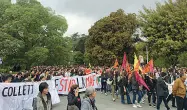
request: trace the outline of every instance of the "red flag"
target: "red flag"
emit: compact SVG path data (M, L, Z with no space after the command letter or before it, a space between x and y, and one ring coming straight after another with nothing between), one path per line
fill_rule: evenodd
M139 85L143 85L149 92L150 90L144 81L140 76L138 72L136 70L135 72L135 76L137 81Z
M131 71L130 66L127 60L126 64L126 68L125 69L128 74L131 74Z
M122 69L126 69L126 53L124 52L123 62L121 68L121 72L122 70Z

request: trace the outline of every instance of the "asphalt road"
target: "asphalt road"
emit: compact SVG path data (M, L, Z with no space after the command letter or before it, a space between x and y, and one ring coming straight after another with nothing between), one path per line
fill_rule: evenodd
M98 110L126 110L124 109L131 110L156 110L156 108L150 107L147 102L147 98L145 104L141 104L142 106L142 108L133 108L131 103L131 105L126 104L122 104L120 103L120 99L117 99L114 103L112 100L111 95L105 96L106 95L99 93L101 92L97 92L96 101L96 105L98 108ZM54 109L52 110L68 110L66 109L67 107L67 96L60 96L61 102L59 104L55 105L54 104ZM166 109L163 104L162 102L161 109L159 110L166 110ZM171 110L176 110L176 108L172 108L171 106L171 102L169 105L171 108ZM83 94L80 95L83 96Z

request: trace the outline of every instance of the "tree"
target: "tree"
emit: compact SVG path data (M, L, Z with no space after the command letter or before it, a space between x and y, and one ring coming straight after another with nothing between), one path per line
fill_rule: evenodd
M187 67L187 61L186 63L187 59L187 52L183 52L185 53L180 54L178 58L178 63L179 61L180 66L185 67Z
M27 51L25 55L27 56L29 64L31 64L28 66L35 66L42 65L47 59L49 51L47 48L38 47L34 47L34 48L28 51L28 53Z
M118 12L113 12L108 16L101 19L94 24L89 30L89 35L87 40L86 41L86 51L85 56L89 59L92 64L99 65L113 65L113 63L116 57L121 61L124 53L126 51L129 56L132 56L134 52L133 38L132 37L135 31L136 31L137 25L136 15L134 14L127 14L121 9L120 9L116 11Z
M72 42L72 46L73 58L72 60L73 64L80 64L80 65L84 64L84 58L85 48L85 44L87 37L88 36L84 34L80 34L77 32L78 33L74 33L71 37Z
M0 45L1 52L0 55L5 59L4 61L6 66L14 65L14 63L19 63L24 65L28 68L32 65L37 65L41 64L50 65L56 65L67 64L69 57L70 49L68 46L67 42L63 36L66 31L68 26L66 19L62 16L58 15L57 16L55 12L48 8L44 8L37 0L17 0L17 4L12 4L6 0L1 0L0 3Z
M150 51L151 49L151 54L154 58L163 57L167 58L172 65L176 65L178 62L178 55L186 51L187 51L187 30L186 32L187 24L187 18L186 20L187 14L187 1L185 0L177 0L173 3L172 0L170 0L163 5L159 3L156 4L156 8L155 10L146 8L144 6L144 12L140 12L140 17L139 15L140 21L140 26L143 34L148 40L148 46Z
M79 51L75 51L74 54L74 59L73 57L74 64L76 64L83 65L84 63L84 54Z

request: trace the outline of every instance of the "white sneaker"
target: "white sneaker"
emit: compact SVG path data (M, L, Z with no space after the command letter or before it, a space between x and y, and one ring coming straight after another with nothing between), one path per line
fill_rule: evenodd
M103 92L100 93L103 94Z
M113 102L114 101L117 99L113 98Z
M104 94L107 96L107 93Z
M137 104L137 107L139 108L143 107L139 104Z
M135 104L133 104L133 108L137 108L137 105Z
M144 104L145 102L142 100L140 103Z

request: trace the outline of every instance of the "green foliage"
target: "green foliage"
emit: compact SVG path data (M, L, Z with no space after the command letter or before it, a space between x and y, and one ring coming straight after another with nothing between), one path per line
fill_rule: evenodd
M168 60L168 58L164 57L159 57L158 59L157 57L155 61L154 59L154 65L155 67L166 68L170 67L171 64L170 63Z
M129 59L132 58L134 52L134 48L133 43L134 41L132 37L135 31L136 31L137 25L136 15L134 14L127 14L121 9L120 9L116 11L118 12L113 12L108 16L101 19L94 24L89 31L89 35L87 40L86 41L86 51L85 56L90 59L89 60L91 64L100 65L113 65L113 63L116 57L120 60L118 61L122 61L122 59L124 52L128 52L127 53Z
M25 53L27 54L25 54L28 59L28 63L32 65L30 66L35 66L42 65L47 59L49 51L47 48L38 47L34 47L34 48L30 50L27 52Z
M159 57L167 57L169 61L172 65L176 65L178 60L178 55L186 51L187 51L187 30L186 32L187 24L187 1L185 0L177 0L176 2L172 2L172 0L170 0L163 5L157 3L156 8L155 10L146 8L144 6L144 12L140 12L140 24L143 34L148 40L148 46L150 51L151 49L151 55L156 58Z
M84 54L79 51L75 51L77 52L74 52L74 54L73 58L74 64L78 64L81 65L82 64L83 66L84 62Z
M67 64L69 61L69 57L72 45L68 43L69 41L65 38L63 38L63 34L67 31L67 27L68 27L66 19L62 16L55 14L51 9L45 8L36 0L18 0L16 4L12 4L6 0L1 0L0 3L0 56L3 57L6 66L11 66L15 64L15 63L19 63L23 66L28 67L34 65L38 65L42 64L49 65L56 65Z
M180 66L185 67L187 67L187 52L183 52L185 53L180 54L178 58L178 63L179 61Z
M72 43L73 57L71 62L74 64L80 64L81 65L85 63L85 59L84 55L85 51L85 44L87 37L88 39L87 35L83 34L75 33L71 36Z

